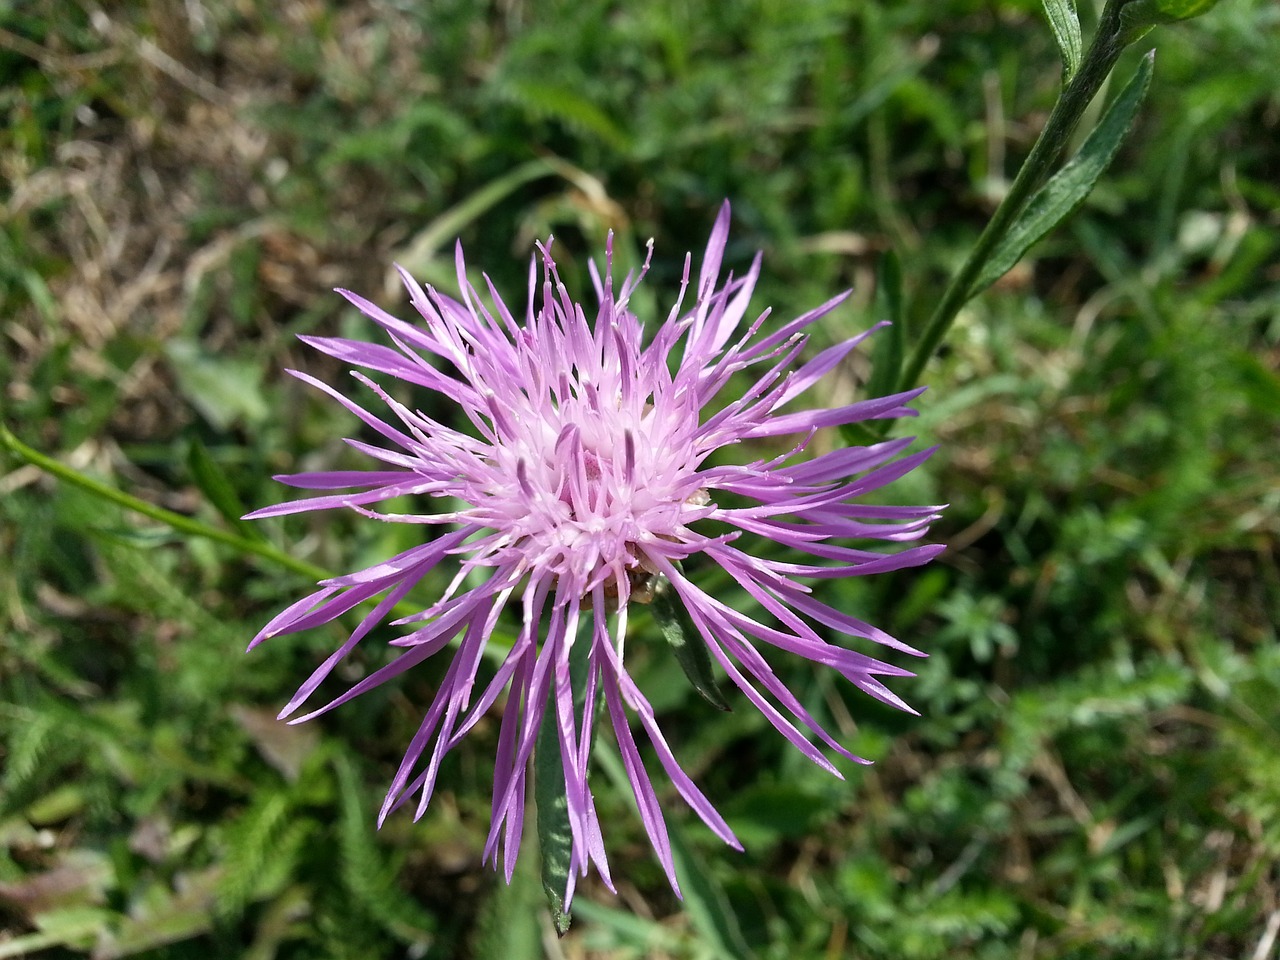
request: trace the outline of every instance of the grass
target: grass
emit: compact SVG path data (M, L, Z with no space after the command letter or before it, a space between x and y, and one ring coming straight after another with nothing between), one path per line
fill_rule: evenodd
M793 752L754 711L711 712L671 664L633 639L627 653L686 766L748 844L744 855L724 849L672 803L689 899L675 902L604 756L595 781L621 891L586 885L568 938L546 936L532 864L508 890L481 863L496 724L482 724L446 766L444 789L419 825L400 815L375 833L373 812L444 666L433 663L313 724L287 728L272 717L340 633L281 638L244 657L246 641L309 582L266 558L159 526L7 457L0 471L0 891L0 957L427 957L1088 958L1275 957L1280 926L1280 442L1280 223L1277 11L1264 0L1227 0L1203 19L1153 32L1121 61L1113 92L1152 45L1157 73L1136 132L1082 210L959 317L912 430L943 449L900 495L951 506L936 533L951 549L929 569L831 585L830 599L933 654L899 691L923 716L893 715L814 671L779 661L778 670L873 765L834 781ZM292 366L339 383L340 367L295 342L298 332L370 332L329 288L341 284L395 306L386 271L395 258L448 290L455 235L504 291L521 292L531 241L554 231L567 282L579 288L608 228L632 262L652 235L659 250L643 310L664 314L685 249L698 249L723 197L734 201L733 262L766 250L760 303L790 317L850 285L856 293L825 336L873 322L874 267L888 248L903 260L909 322L920 325L1028 150L1058 90L1059 59L1038 5L1029 1L499 4L296 1L113 4L109 13L69 0L0 4L0 198L0 411L24 443L151 504L272 543L322 570L349 570L407 546L414 530L336 515L240 529L231 517L283 497L271 473L339 466L351 423L281 373Z

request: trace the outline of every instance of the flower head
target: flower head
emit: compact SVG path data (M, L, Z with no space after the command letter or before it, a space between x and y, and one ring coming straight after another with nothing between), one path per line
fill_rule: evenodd
M651 336L627 304L649 265L614 288L610 245L603 276L591 265L598 307L591 319L561 283L548 244L531 263L527 312L518 322L489 282L487 303L467 280L460 245L456 256L460 303L401 274L419 321L407 324L354 293L338 291L387 333L395 347L335 338L303 337L308 344L341 361L439 393L458 407L460 429L398 402L361 371L352 373L387 409L376 414L301 371L290 373L333 397L378 435L379 442L346 441L379 464L366 471L306 473L277 477L287 485L333 492L256 511L252 519L333 507L425 528L423 543L372 567L328 581L274 618L252 642L325 624L369 599L382 597L342 645L309 677L280 715L292 717L342 659L430 572L443 564L455 570L451 584L426 611L394 621L412 628L391 643L404 651L332 701L292 721L319 716L457 643L446 676L408 749L383 804L380 819L417 793L419 817L428 804L444 756L506 692L495 768L492 821L484 857L496 863L501 845L508 880L519 850L529 762L545 714L559 736L572 839L569 887L592 864L611 882L587 773L596 707L602 699L648 834L674 888L672 854L659 804L629 724L634 715L676 790L721 839L741 847L728 825L680 767L625 663L628 611L661 584L680 601L712 660L781 733L816 764L840 775L799 726L845 757L858 760L821 727L773 672L758 648L761 643L830 667L875 698L909 710L880 680L911 672L832 643L818 632L847 634L918 655L882 631L814 598L804 581L876 573L925 563L942 549L928 544L885 553L843 545L846 540L914 541L925 534L939 507L885 507L858 502L921 463L932 451L903 455L913 438L849 447L806 458L802 455L820 427L915 414L907 405L921 389L825 409L789 409L872 331L847 339L802 362L808 327L839 304L846 294L766 333L766 312L747 323L747 310L761 263L758 255L745 276L719 282L730 217L726 202L714 226L693 290L688 256L676 305ZM694 556L723 569L768 615L764 620L723 603L686 576L680 562ZM473 697L482 655L507 604L518 605L521 627L492 679ZM439 513L387 514L372 506L409 493L439 500ZM585 707L575 711L569 657L574 644L586 644ZM758 556L743 546L763 538L814 558L805 564ZM783 454L739 464L711 455L731 447L740 460L774 437L789 437ZM728 394L744 372L750 372L745 392Z

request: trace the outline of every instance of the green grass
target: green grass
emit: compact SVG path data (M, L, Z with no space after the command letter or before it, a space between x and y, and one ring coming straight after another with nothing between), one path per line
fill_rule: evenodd
M842 764L843 783L810 766L750 708L713 712L660 652L633 636L627 656L686 766L748 844L744 855L723 848L663 789L689 880L685 907L673 898L606 756L593 776L621 896L588 881L567 939L548 942L532 863L508 891L481 862L497 724L484 722L446 764L440 794L419 825L400 814L375 833L373 813L445 665L434 662L308 726L277 725L273 714L342 635L338 627L242 650L263 622L309 587L300 575L217 542L181 536L4 456L0 486L0 957L460 957L1055 958L1272 957L1280 918L1280 566L1280 187L1280 16L1267 0L1227 0L1205 18L1155 31L1124 55L1112 93L1154 45L1156 77L1133 136L1082 210L958 317L911 429L942 451L894 492L906 501L951 503L935 534L953 548L927 569L831 585L828 599L930 651L918 678L895 685L923 716L895 715L816 671L780 660L776 669L872 768ZM454 236L518 303L532 241L553 231L567 283L580 290L608 228L631 263L655 236L656 262L639 309L664 316L686 249L698 250L723 197L734 202L733 265L766 250L759 303L785 319L852 285L855 297L821 332L831 339L870 323L878 254L893 248L903 261L910 324L921 324L1032 144L1059 88L1059 54L1035 1L654 3L429 4L232 2L116 4L106 16L70 0L0 3L0 317L2 422L27 444L139 498L240 533L227 517L285 496L270 474L354 463L340 441L353 422L281 372L292 366L339 384L341 368L295 341L298 332L371 333L329 288L344 285L396 306L384 283L393 259L449 290ZM339 514L257 525L258 534L323 570L351 570L408 546L418 531Z

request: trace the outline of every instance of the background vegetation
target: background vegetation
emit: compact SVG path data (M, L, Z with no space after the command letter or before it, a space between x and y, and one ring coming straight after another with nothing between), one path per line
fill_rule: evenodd
M936 533L951 549L927 570L833 585L833 599L934 654L899 690L923 716L896 715L793 661L777 668L873 767L842 766L843 784L810 767L752 710L710 712L667 659L636 638L627 650L682 759L748 844L744 855L722 848L673 801L689 897L682 907L668 890L625 795L595 773L620 895L588 882L566 939L549 937L532 872L508 889L480 864L496 725L481 726L447 766L445 786L420 824L398 815L376 834L372 814L444 666L434 663L303 728L276 724L273 714L341 634L337 627L241 652L261 624L309 586L298 573L124 513L5 454L0 484L0 957L457 957L1058 958L1275 957L1280 926L1280 450L1275 423L1280 404L1280 9L1266 0L1227 0L1204 19L1155 31L1120 63L1121 78L1155 45L1156 79L1134 136L1085 208L959 318L912 429L942 452L894 492L905 501L952 503ZM28 444L138 497L212 523L284 497L271 473L347 464L351 419L281 373L292 366L340 384L341 369L293 339L300 332L372 333L328 288L341 284L405 309L386 272L393 259L449 289L454 236L518 303L532 240L552 232L572 285L611 227L632 257L652 235L659 250L645 309L664 313L685 249L700 249L722 197L734 201L733 263L767 252L759 304L786 318L851 285L856 297L822 332L831 339L873 321L874 264L891 247L903 257L913 318L926 313L1032 142L1058 89L1059 59L1036 0L755 0L747 2L200 0L97 4L84 0L0 1L0 374L3 423ZM418 531L337 514L258 526L273 543L322 568L344 572L403 547ZM856 391L867 370L856 365L831 390Z

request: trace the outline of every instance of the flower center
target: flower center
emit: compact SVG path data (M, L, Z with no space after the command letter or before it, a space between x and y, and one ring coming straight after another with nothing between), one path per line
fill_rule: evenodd
M661 541L675 542L687 534L686 524L705 514L706 494L696 488L688 442L680 442L672 423L663 422L650 404L601 403L595 394L538 409L504 410L505 429L496 466L498 482L483 505L493 527L508 537L510 547L530 569L573 581L587 593L601 578L616 597L618 577L627 576L638 600L644 598L655 571L645 557L645 548Z

